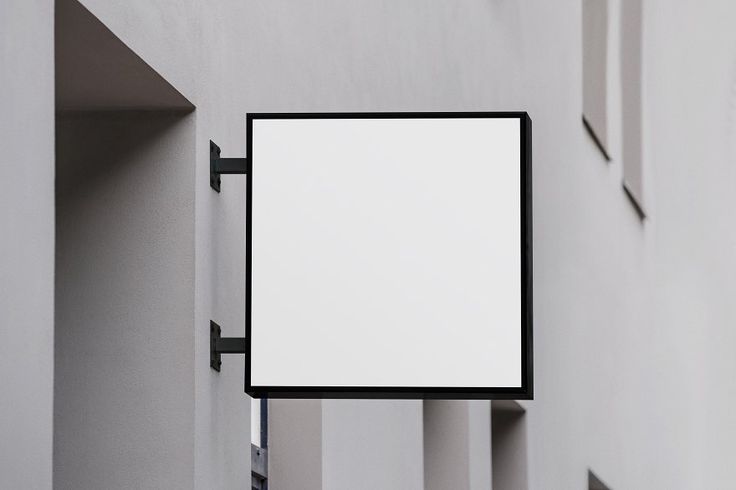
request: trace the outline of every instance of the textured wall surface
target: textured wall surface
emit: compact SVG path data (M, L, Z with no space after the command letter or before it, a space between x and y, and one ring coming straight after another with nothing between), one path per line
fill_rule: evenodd
M194 436L193 282L194 278L193 116L105 112L59 116L57 123L57 187L56 322L54 414L54 487L63 489L94 488L193 488Z
M492 480L491 465L492 461L491 446L491 406L489 401L483 400L464 401L428 400L424 402L423 424L424 446L424 481L426 490L440 490L448 488L469 489L491 488Z
M11 0L0 3L0 146L2 153L0 168L0 488L50 488L52 479L52 455L54 259L54 117L53 0Z

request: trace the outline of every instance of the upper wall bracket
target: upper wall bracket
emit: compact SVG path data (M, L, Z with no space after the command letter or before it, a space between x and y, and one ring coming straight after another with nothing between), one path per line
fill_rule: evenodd
M221 190L221 174L247 174L247 158L220 158L221 151L218 145L210 140L210 186L219 193Z
M245 338L239 337L221 337L221 329L219 325L213 321L210 321L210 364L213 369L219 372L221 368L221 354L245 354Z

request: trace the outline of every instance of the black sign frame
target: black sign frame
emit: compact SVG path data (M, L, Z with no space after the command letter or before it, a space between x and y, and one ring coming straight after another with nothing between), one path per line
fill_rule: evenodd
M532 122L527 112L338 112L334 113L248 113L246 121L247 155L246 239L245 352L245 392L254 398L347 399L533 399L533 259L532 236ZM520 126L520 201L521 218L520 222L521 246L521 376L522 382L520 387L377 387L355 386L338 387L330 386L252 386L251 381L251 348L252 228L252 200L254 156L252 151L253 121L261 119L397 119L430 118L491 118L518 119Z

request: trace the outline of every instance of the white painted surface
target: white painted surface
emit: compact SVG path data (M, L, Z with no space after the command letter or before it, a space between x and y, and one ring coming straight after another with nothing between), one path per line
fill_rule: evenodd
M251 399L250 410L251 414L250 425L251 443L262 448L263 446L261 439L261 399Z
M322 400L322 474L324 490L341 490L347 488L354 490L372 490L378 488L386 488L408 490L423 490L422 431L422 401L344 400Z
M0 3L0 163L0 488L46 489L51 487L52 477L53 358L54 260L54 112L53 1L8 0Z
M449 488L460 490L489 490L492 484L491 471L491 406L489 401L485 400L464 401L426 400L423 405L423 413L424 489L429 490L443 490Z
M520 118L511 118L293 119L254 119L253 124L251 379L252 386L403 387L521 387L521 289Z
M249 398L243 394L243 359L238 356L223 356L223 372L217 374L209 367L209 320L220 322L225 336L241 336L244 323L244 178L224 179L222 195L209 189L209 140L213 139L230 155L244 154L244 113L243 94L236 93L235 86L243 86L246 73L242 50L235 41L241 37L244 7L240 2L214 3L207 10L192 2L147 2L120 4L105 2L83 1L84 5L130 48L196 106L190 138L180 144L183 158L174 160L181 166L181 175L165 176L173 186L185 173L191 177L186 195L194 201L188 224L194 231L181 245L182 249L193 247L193 263L181 270L171 271L156 279L176 282L177 287L189 288L192 294L184 300L179 296L171 299L180 303L173 309L163 301L156 305L154 317L171 319L176 313L189 311L191 315L185 324L166 322L161 328L176 330L175 338L189 343L191 349L172 365L167 364L166 375L171 386L184 386L193 392L179 394L183 408L191 401L187 431L165 420L149 421L142 425L153 426L164 442L185 436L190 442L176 446L175 454L186 453L191 446L191 459L179 459L187 467L180 476L166 483L161 483L163 458L146 465L130 464L132 458L106 459L110 467L98 467L93 473L98 475L106 471L128 473L128 480L159 482L162 488L235 488L247 485L250 480L250 431ZM129 342L130 361L149 353L152 345L157 345L163 356L176 352L176 347L154 342L141 343ZM123 421L131 426L127 440L132 442L141 432L134 417ZM139 400L152 405L165 404L153 390ZM141 246L146 234L133 232L128 237L131 246ZM134 296L128 296L127 306L133 308L141 302ZM231 46L212 57L212 46ZM165 212L184 213L183 207L175 211L167 204ZM119 405L116 412L119 417L125 405Z
M323 490L323 416L321 400L269 400L269 487L285 490Z

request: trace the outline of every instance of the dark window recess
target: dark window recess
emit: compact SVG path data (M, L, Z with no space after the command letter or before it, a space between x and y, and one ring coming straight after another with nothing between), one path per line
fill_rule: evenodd
M607 104L608 24L608 9L607 0L583 0L582 8L583 66L583 124L606 160L610 160L608 149L608 115Z

